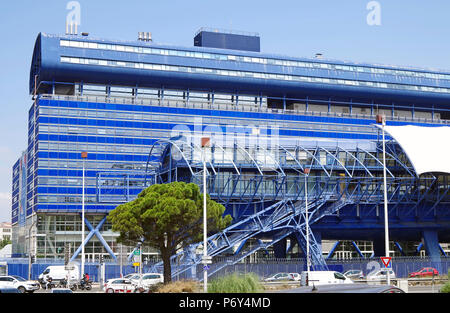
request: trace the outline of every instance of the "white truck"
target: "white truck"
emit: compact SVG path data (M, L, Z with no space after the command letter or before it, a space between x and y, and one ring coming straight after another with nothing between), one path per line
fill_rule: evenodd
M78 266L74 265L72 265L66 266L63 265L59 266L49 266L39 275L39 279L41 282L45 278L51 277L53 281L59 281L68 277L69 280L78 280L80 277L79 270Z
M302 286L313 286L332 284L350 284L354 283L352 280L346 277L342 274L338 272L334 271L309 271L309 276L307 271L303 271L301 274L301 282L300 280Z

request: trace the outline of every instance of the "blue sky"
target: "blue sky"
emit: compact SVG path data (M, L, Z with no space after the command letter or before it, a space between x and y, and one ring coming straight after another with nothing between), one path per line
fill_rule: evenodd
M261 35L261 48L263 52L302 57L312 57L319 52L328 58L360 62L444 69L450 70L450 42L449 38L450 24L450 2L443 0L426 1L410 0L379 0L381 11L381 26L369 26L366 19L370 11L365 8L370 0L298 0L294 1L282 0L274 1L228 0L224 1L202 0L166 0L162 1L142 0L115 1L111 0L79 0L81 7L81 22L80 31L89 32L91 36L123 40L135 40L139 31L151 31L155 42L186 46L192 46L194 33L201 27L207 27L255 32ZM39 32L60 34L65 32L66 8L68 0L15 0L0 3L0 37L3 42L0 49L0 88L2 113L0 117L0 222L10 220L11 167L27 145L27 113L32 101L28 93L29 68L35 39Z

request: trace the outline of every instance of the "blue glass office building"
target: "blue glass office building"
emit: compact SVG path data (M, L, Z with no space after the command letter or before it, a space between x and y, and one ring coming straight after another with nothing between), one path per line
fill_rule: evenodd
M149 154L156 142L173 137L175 129L181 128L199 134L207 127L220 127L225 133L254 134L276 135L280 141L326 142L351 146L356 144L367 150L380 139L380 131L374 126L376 114L385 114L388 125L448 126L450 118L450 72L337 61L317 57L308 59L261 53L258 34L216 32L204 29L196 34L193 47L161 45L150 41L121 42L84 36L39 34L36 40L30 72L30 90L33 100L29 113L27 153L14 165L12 213L14 250L15 255L27 254L27 247L19 244L29 226L36 225L31 252L39 257L63 257L64 245L70 243L74 255L81 242L82 151L87 151L86 170L86 209L88 228L92 235L86 246L86 252L91 259L101 254L114 256L118 248L105 216L120 203L132 199L155 178L149 169L158 161ZM382 217L378 208L371 210L367 222L359 214L361 207L342 206L340 217L317 222L315 227L323 239L371 240L366 229L376 229L382 237ZM422 236L419 206L409 214L408 227L396 220L392 226L393 239L421 241ZM431 228L442 243L449 240L450 216L438 211L439 222L430 222ZM225 201L236 221L250 214L241 206ZM437 195L439 202L434 209L448 211L448 195ZM437 180L448 190L448 176L442 174ZM261 201L252 206L253 213L266 207ZM26 168L18 168L25 160ZM351 222L345 223L346 214Z

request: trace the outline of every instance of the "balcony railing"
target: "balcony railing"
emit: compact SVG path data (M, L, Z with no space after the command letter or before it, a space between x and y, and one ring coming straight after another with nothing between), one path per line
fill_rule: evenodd
M229 102L188 100L173 100L148 98L111 96L101 95L82 95L84 96L42 94L39 99L46 99L72 101L85 102L90 102L143 105L183 108L206 109L217 110L264 113L300 115L347 118L351 118L375 120L376 114L361 114L332 112L322 112L298 110L278 109L269 108L265 106L256 105L250 105L245 103L231 104ZM422 118L418 117L386 116L386 120L391 121L423 123L450 125L450 120Z

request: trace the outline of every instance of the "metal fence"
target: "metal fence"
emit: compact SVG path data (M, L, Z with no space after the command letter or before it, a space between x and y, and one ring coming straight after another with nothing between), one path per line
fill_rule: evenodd
M267 277L279 272L292 272L299 273L307 269L305 259L293 259L263 258L254 260L250 262L247 260L233 264L233 258L215 258L213 263L210 267L211 274L209 278L214 278L237 272L240 273L254 273L263 278ZM448 275L450 268L450 257L441 257L439 261L426 257L396 257L392 259L392 268L395 273L397 278L407 278L409 273L419 270L424 267L433 267L437 269L441 275ZM358 259L344 259L340 260L332 259L327 261L328 269L344 273L345 271L355 269L362 270L365 275L374 270L384 267L380 258L362 258ZM17 275L28 278L28 259L2 259L0 263L6 264L6 273L10 275ZM105 272L105 279L118 277L132 273L138 272L138 268L132 266L127 264L122 266L115 262L106 262L104 266ZM54 265L64 265L63 260L48 260L41 260L31 265L31 279L37 279L47 266ZM101 280L101 264L97 263L85 263L85 270L90 276L93 281L98 282ZM187 271L175 276L173 280L185 279L195 277L200 280L203 276L203 266L199 265L192 271ZM143 265L143 272L146 273L151 271L153 263L148 263ZM225 263L229 264L224 267L219 265Z
M255 273L262 278L270 276L278 272L294 272L299 273L307 269L305 259L280 259L272 258L259 260L255 262L243 262L228 266L214 273L211 277L219 277L234 272L248 273L251 272ZM391 259L392 269L395 273L397 278L407 278L410 273L419 270L424 267L432 267L437 269L440 275L447 276L450 270L450 257L441 257L439 261L434 260L429 257L396 257ZM349 270L362 270L365 276L372 271L384 268L384 265L379 257L375 258L365 258L343 259L337 260L335 259L327 260L327 265L329 270L337 271L343 273Z

